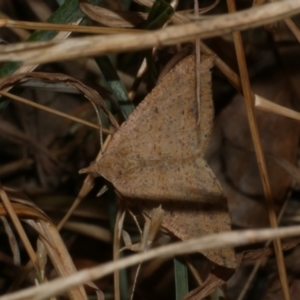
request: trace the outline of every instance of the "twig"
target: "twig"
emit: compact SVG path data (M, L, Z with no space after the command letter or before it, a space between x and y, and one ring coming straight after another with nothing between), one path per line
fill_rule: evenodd
M53 295L58 295L71 288L77 286L86 282L95 280L108 275L115 271L143 262L160 257L172 257L176 255L182 255L190 253L212 249L234 247L263 241L276 238L286 238L300 235L300 226L292 226L288 227L272 229L248 230L225 232L189 240L184 242L179 242L149 250L150 251L135 254L117 261L105 263L89 269L82 270L72 275L50 281L36 287L32 287L7 295L0 297L1 300L15 300L28 299L35 300L46 299Z
M295 120L300 121L300 113L291 109L288 108L275 103L268 100L260 96L256 95L255 96L255 107L256 107L261 110L290 118Z
M257 123L255 119L254 108L254 96L251 90L248 72L245 57L241 36L240 32L236 31L233 34L234 43L239 67L240 75L242 79L242 86L246 107L249 125L257 160L259 170L268 209L270 224L272 228L276 228L278 226L273 198L271 188L269 177L267 169L264 155L261 144ZM274 239L274 246L279 275L284 298L286 300L290 299L286 272L285 267L284 259L282 251L282 247L280 239ZM227 5L230 12L236 11L235 0L227 0Z
M294 22L289 18L285 19L284 21L289 28L295 36L299 43L300 43L300 32L298 28Z
M200 44L200 40L198 37L195 41L195 47L196 51L195 58L196 69L195 67L196 73L196 99L197 103L198 113L197 125L201 124L200 123L201 107L201 101L200 97L201 91L201 76L200 63L201 59ZM198 17L199 15L199 7L198 0L194 0L194 11L195 17Z
M244 286L242 290L239 295L237 300L243 300L250 286L250 285L254 278L257 272L261 266L263 261L265 261L267 260L259 259L255 264ZM285 201L282 207L278 216L278 222L279 224L285 211L288 203L288 199L287 201ZM268 248L272 241L270 240L266 242L264 248Z
M192 41L198 38L202 39L226 34L236 30L242 30L256 27L298 14L300 11L300 0L286 0L252 8L235 13L209 18L197 23L193 22L191 23L173 26L149 32L130 34L119 34L107 36L100 36L76 38L72 38L65 41L53 41L22 43L11 45L0 46L0 61L12 60L17 61L23 60L27 64L42 63L95 55L101 55L113 52L121 52L145 49L153 47L159 47L163 45L173 45L182 42Z
M39 109L56 115L76 122L95 129L100 129L104 132L107 133L112 133L110 130L102 127L100 128L100 126L95 124L76 117L67 114L48 107L37 103L35 103L19 96L14 95L10 93L2 91L0 91L0 94L11 99L22 103Z
M66 31L82 33L107 34L114 34L122 32L127 33L131 32L132 33L143 32L146 30L127 28L115 28L95 26L78 26L63 24L46 23L25 21L21 21L4 18L0 18L0 27L17 28L27 29L32 30L45 30Z

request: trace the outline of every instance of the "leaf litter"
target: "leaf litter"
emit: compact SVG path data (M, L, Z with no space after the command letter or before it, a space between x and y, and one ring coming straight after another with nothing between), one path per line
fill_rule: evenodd
M198 139L193 139L195 144L200 143L199 152L191 153L189 151L174 151L168 151L167 155L163 158L163 162L159 164L157 153L162 152L159 143L155 145L157 149L152 148L147 149L146 139L150 137L155 129L156 128L151 129L145 125L147 125L147 120L146 116L151 115L151 105L146 105L142 103L127 121L121 127L114 135L111 143L105 151L103 157L101 158L102 153L96 161L99 163L94 164L92 168L95 174L95 167L98 166L98 174L103 175L113 184L120 195L125 198L128 206L135 211L142 211L148 218L151 213L152 208L157 206L160 202L165 203L165 217L162 225L176 236L183 239L190 239L197 231L197 235L202 234L216 230L227 228L228 231L230 228L228 215L223 212L227 212L227 205L220 186L217 182L214 174L210 170L208 166L200 159L195 159L195 157L203 157L207 141L209 137L211 124L206 128L208 134L201 143ZM162 192L160 188L171 183L162 179L160 183L160 177L152 179L148 176L143 176L145 172L149 170L155 173L155 169L163 170L167 167L166 176L168 172L176 174L175 168L182 165L182 164L192 168L191 172L187 167L183 167L180 171L184 171L188 170L190 174L194 175L193 177L197 179L201 178L201 180L207 175L209 179L213 181L213 184L202 187L201 191L204 195L203 199L208 199L204 205L197 204L197 189L190 188L188 191L191 197L188 201L179 201L186 198L187 193L183 187L187 186L186 181L190 177L182 178L179 175L174 177L175 182L180 183L173 188ZM188 221L184 220L188 214L187 211L192 206L203 209L206 211L212 212L214 207L220 202L224 204L221 210L216 213L225 215L223 222L226 226L219 226L218 224L214 224L211 220L208 220L209 228L203 228L203 222L208 221L204 218L210 214L202 214L202 224L198 224L194 226L189 225L197 223L193 221L193 216L200 215L197 213L190 213ZM293 154L288 157L288 162L283 162L283 159L279 157L273 156L272 160L283 166L289 173L293 173L295 177L298 173L287 164L292 165L295 159L295 153L297 137L297 131L291 130L285 130L291 133L292 139L290 140L291 144L282 144L282 149L293 152ZM210 294L214 287L225 282L225 281L219 278L214 278L212 272L208 277L203 287L197 289L186 297L199 298ZM145 102L150 102L149 98L154 94L155 96L154 103L156 98L158 98L156 107L159 111L157 113L162 121L164 118L165 113L159 110L159 109L164 107L165 99L159 98L158 88L165 85L169 95L176 99L176 89L174 93L172 94L171 84L164 83L166 79L163 79L162 83L157 86L148 97L146 97ZM288 176L281 176L282 180L276 176L278 184L273 185L282 191L281 193L275 193L278 198L278 203L281 203L287 190L290 186L290 181ZM170 119L171 123L174 124L169 130L172 134L169 136L178 136L180 141L181 135L180 129L186 124L181 125L182 119L177 111ZM225 250L206 250L201 252L216 263L222 265L228 265L228 261L222 259L220 254ZM259 250L248 250L248 254L243 257L252 257L256 259L259 257L272 254L272 250L270 247L267 251ZM86 187L90 184L89 188L85 188L82 193L78 195L78 199L84 198L94 185L94 179L88 176L84 186ZM125 168L117 164L110 169L109 167L100 168L101 164L106 162L107 166L111 160L121 162ZM289 249L297 245L297 241L294 243L283 243L283 249ZM210 198L211 191L214 191L213 205L209 206L206 205ZM134 138L142 135L142 142L139 144L134 144ZM183 62L180 62L170 73L166 75L166 78L175 72ZM178 210L173 208L173 207L179 204L185 210L182 212L178 212ZM240 221L244 221L244 225L249 226L249 222L245 224L244 219L239 216L240 220L239 224L234 221L234 225L242 225ZM187 87L193 85L188 80L187 76L183 76ZM130 179L129 184L125 185L122 181L124 176ZM130 154L126 150L126 142L131 143ZM180 159L176 160L172 159L174 153L179 154L176 152L179 152ZM158 189L150 189L151 181L159 187ZM178 18L179 22L186 22L186 18L184 15ZM18 208L15 204L16 211L21 215L24 208ZM254 196L248 192L249 187L247 183L242 186L246 186L247 196ZM145 188L138 186L138 181L141 178ZM174 107L166 107L164 110L168 112L175 109ZM132 123L141 122L144 126L137 127ZM245 148L247 148L246 153L251 154L251 149L248 144ZM210 122L213 118L212 110L207 109L210 115ZM204 169L205 173L197 177L200 169ZM233 148L237 151L240 151L243 146L235 147L235 143ZM192 112L198 111L195 106L189 109ZM234 218L238 216L239 210L231 215L235 217ZM142 1L143 6L146 4L151 6L151 4L146 1ZM192 137L193 127L192 125L191 131L187 135ZM269 99L274 100L273 96L264 96ZM254 183L255 189L260 185L258 180L256 185ZM192 99L192 96L187 92L187 98ZM235 183L235 189L239 189L238 183ZM191 181L191 187L195 186L195 182ZM220 61L217 57L217 65L220 66ZM134 134L132 132L132 128L138 132ZM181 145L178 149L184 149L184 145ZM276 171L272 171L271 174L279 172L277 168ZM47 80L48 75L44 75L44 80ZM162 124L158 124L157 127L163 128ZM230 159L230 162L234 162L235 157ZM269 134L270 136L274 135L274 130ZM129 158L129 162L125 159L125 155ZM293 287L297 286L297 281L295 281ZM151 139L151 141L157 140L157 137ZM168 170L167 164L171 164L171 166ZM208 76L204 71L203 77ZM238 128L240 123L239 124L232 126ZM289 140L283 137L282 140L286 141ZM194 122L195 120L194 113L192 119ZM223 178L217 175L218 180ZM255 213L252 218L255 222ZM178 17L178 13L176 13L174 17ZM187 112L184 116L190 116ZM115 129L119 126L115 123ZM192 161L197 163L193 166ZM270 127L274 127L277 125L270 125ZM269 141L265 143L272 145ZM192 149L198 147L193 145ZM232 198L230 195L229 199L231 202ZM237 109L238 113L239 114L241 110ZM183 144L188 142L185 139ZM176 222L179 220L183 222L180 223ZM202 42L202 47L206 49ZM174 82L179 82L176 78ZM184 101L179 105L184 105ZM191 124L191 119L187 121ZM23 137L20 133L18 137ZM255 159L253 159L253 164L255 164ZM223 187L223 181L221 179L222 187ZM114 122L113 117L110 121ZM214 162L210 163L213 167ZM115 170L120 173L114 173ZM237 195L233 192L234 197ZM206 73L210 74L210 70ZM102 102L100 106L104 106ZM145 113L141 111L145 109ZM231 174L232 177L237 176ZM253 175L252 182L255 177ZM265 214L261 214L264 218ZM216 218L214 214L212 218ZM228 256L233 257L232 254ZM16 82L12 84L14 86ZM229 115L228 119L231 119ZM133 117L134 121L131 121ZM149 130L146 133L145 130ZM201 137L201 131L199 135ZM117 151L118 148L121 151ZM136 174L138 171L138 177ZM209 117L206 121L208 122ZM231 152L231 150L226 152ZM175 86L177 88L176 83Z

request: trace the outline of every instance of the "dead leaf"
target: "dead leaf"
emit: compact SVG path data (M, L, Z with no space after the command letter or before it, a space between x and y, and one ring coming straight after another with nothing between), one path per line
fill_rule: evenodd
M149 216L152 208L157 206L157 202L161 203L164 210L163 226L179 238L185 240L211 233L230 230L230 220L227 208L227 203L217 179L202 157L208 142L212 126L213 112L210 69L214 60L213 56L202 55L201 72L201 103L200 122L197 126L198 114L196 99L195 56L187 57L168 73L157 87L151 92L114 135L101 160L85 170L104 177L113 184L117 191L125 198L135 199L130 202ZM235 267L234 251L230 249L223 249L203 252L206 257L217 264L231 268Z
M221 113L216 120L216 124L220 131L220 143L219 148L216 152L218 157L218 163L215 162L214 172L216 173L229 200L229 207L233 224L237 226L255 228L269 225L267 210L265 205L263 189L258 169L257 162L253 148L253 144L247 119L245 106L241 95L236 95L231 102ZM271 154L280 160L284 160L293 164L296 158L299 135L299 123L293 120L284 117L261 111L256 111L256 117L263 149L266 154ZM254 92L276 103L287 107L291 107L292 93L290 86L281 72L276 69L267 69L256 78L252 85ZM273 197L277 204L282 203L287 190L291 182L291 177L267 155L266 160Z

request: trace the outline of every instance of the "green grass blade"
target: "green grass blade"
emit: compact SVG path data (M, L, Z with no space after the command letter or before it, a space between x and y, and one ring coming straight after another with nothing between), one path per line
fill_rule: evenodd
M181 300L187 294L189 290L188 281L188 273L186 264L182 257L177 257L175 258L174 259L174 266L175 284L176 296L176 300Z
M127 119L129 115L134 109L135 108L128 96L127 90L121 81L115 69L108 56L102 56L95 59L103 75L107 82L107 83L119 104L124 119Z
M148 16L147 21L146 19L145 29L152 30L161 28L172 16L174 14L174 10L172 6L168 3L162 0L158 0L156 1L155 1L150 10Z
M67 0L48 18L47 22L52 23L65 24L73 22L85 16L81 11L78 4L78 0ZM30 36L27 41L44 41L53 39L56 35L58 31L34 31ZM17 70L20 66L22 62L6 62L0 69L0 78L11 74ZM90 0L89 2L93 4L99 4L103 2L103 0ZM58 1L59 5L64 1Z
M162 0L156 0L150 9L145 25L145 29L149 30L153 30L161 28L172 16L174 14L174 10L172 6L168 3ZM148 50L144 51L144 57L146 57L148 69L148 78L150 85L154 86L158 75L157 72L155 65L153 61L152 52L151 50Z

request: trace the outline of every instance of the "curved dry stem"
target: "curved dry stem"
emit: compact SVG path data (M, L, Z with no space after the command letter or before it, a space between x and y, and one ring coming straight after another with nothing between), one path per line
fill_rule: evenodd
M0 61L18 61L22 60L26 64L33 64L64 60L95 55L101 55L113 52L117 53L121 52L139 50L166 45L173 45L182 42L192 41L198 38L202 39L226 34L238 30L243 30L256 27L267 24L298 14L300 11L300 0L286 0L252 8L238 12L219 16L206 19L200 22L196 22L173 26L149 32L133 34L118 34L110 36L97 36L91 37L73 38L60 42L56 41L42 42L20 43L10 45L0 46L0 50L1 54Z
M244 245L252 243L261 242L269 239L289 237L300 235L300 226L293 226L285 228L253 230L247 230L215 234L183 242L178 242L170 245L164 246L124 258L114 262L110 262L88 269L80 271L70 276L53 280L36 287L32 287L21 291L0 297L0 300L13 300L30 299L35 300L46 299L52 296L60 294L67 290L80 284L100 278L112 273L117 270L141 263L148 260L159 257L172 257L176 255L181 255L195 252L224 247L230 247Z

